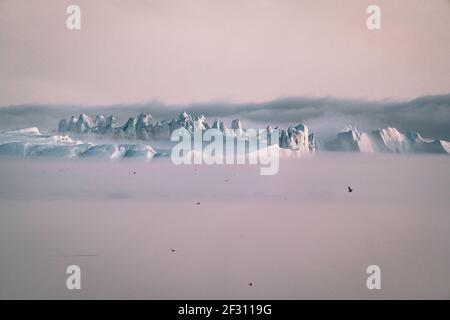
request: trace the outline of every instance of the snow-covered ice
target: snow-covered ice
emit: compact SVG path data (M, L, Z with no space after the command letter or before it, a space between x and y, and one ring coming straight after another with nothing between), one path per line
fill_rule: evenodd
M135 158L152 159L156 152L151 146L141 143L96 143L73 139L66 134L41 134L37 128L26 128L24 129L12 130L0 133L0 156L19 157L61 157L69 159L91 157L112 159L131 158Z

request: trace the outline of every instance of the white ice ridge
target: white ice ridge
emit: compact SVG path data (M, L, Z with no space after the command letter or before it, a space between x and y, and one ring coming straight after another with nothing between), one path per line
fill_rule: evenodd
M127 158L138 158L151 159L155 156L156 152L151 146L144 144L115 144L111 143L95 144L72 139L67 135L46 135L40 134L39 129L35 128L29 128L6 131L0 133L0 155L5 156L24 157L28 156L37 157L50 157L79 158L90 157L114 159Z
M368 152L399 153L429 153L450 154L450 143L446 141L434 139L423 139L419 133L413 131L409 131L405 134L400 133L397 129L388 126L387 128L374 130L369 133L360 133L357 129L352 129L338 133L335 139L325 143L324 149L331 151L345 151Z
M15 156L44 156L74 158L84 158L88 157L118 159L123 158L140 158L151 159L156 156L166 155L170 154L170 136L176 129L183 128L192 133L196 130L204 131L213 128L220 130L226 136L233 136L237 139L245 139L250 133L250 129L243 128L241 121L237 119L233 120L229 129L223 121L215 120L211 126L204 115L194 117L186 112L182 112L176 119L168 120L154 121L151 115L142 113L136 118L129 118L123 126L118 125L114 116L105 117L101 115L97 115L94 120L85 114L60 121L57 134L49 135L41 134L38 128L34 127L0 132L0 155ZM289 127L285 130L278 127L267 126L267 146L275 146L282 157L295 157L316 151L403 153L431 153L450 154L450 142L436 139L424 139L418 132L409 131L402 133L395 128L390 127L374 130L366 133L350 128L338 133L335 139L325 141L321 140L311 133L306 125L300 123ZM149 144L161 147L157 152ZM102 143L97 142L102 139Z
M302 154L313 152L317 149L321 151L339 151L397 153L437 153L450 154L450 142L440 140L426 139L422 138L419 133L408 131L404 134L400 132L395 128L389 127L365 133L352 128L338 133L336 138L330 141L322 141L309 131L308 127L301 122L284 129L278 127L272 128L269 124L266 128L271 145L278 145L280 151L285 150L295 151ZM171 120L164 120L156 121L150 114L142 113L136 118L130 118L121 127L114 116L105 117L101 115L97 115L94 120L85 114L73 116L69 119L62 119L59 123L58 132L78 136L105 136L115 139L128 139L155 142L169 142L171 134L177 129L183 128L192 133L196 130L204 131L212 128L220 130L226 136L232 135L238 138L245 138L248 130L243 127L239 119L232 120L230 129L224 122L217 119L210 125L204 115L193 116L186 112L181 112L178 117ZM274 134L278 134L278 139L271 139Z
M131 117L122 125L118 124L116 118L112 115L108 117L101 115L97 115L94 120L84 113L77 117L73 116L68 119L61 119L58 126L58 132L63 134L82 135L107 136L116 139L125 139L149 141L170 141L171 134L178 129L183 128L191 133L197 130L205 131L211 128L218 129L225 135L230 135L245 138L248 131L243 128L240 120L236 119L232 120L230 129L223 121L215 120L210 126L205 116L201 114L195 117L185 112L181 112L178 117L170 120L155 121L150 114L142 113L136 118ZM290 149L305 152L315 151L315 140L313 134L309 134L306 125L300 123L285 130L275 127L268 126L267 129L269 136L278 132L279 141L271 141L271 144L278 144L280 148Z

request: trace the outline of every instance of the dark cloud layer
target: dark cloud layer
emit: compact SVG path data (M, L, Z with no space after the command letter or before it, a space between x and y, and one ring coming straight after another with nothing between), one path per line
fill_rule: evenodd
M0 108L0 130L9 129L18 127L35 126L47 129L55 129L59 119L84 112L92 116L100 113L105 115L114 114L120 121L124 121L131 116L136 116L141 112L151 113L155 119L171 119L184 110L195 115L204 114L211 120L216 117L225 119L238 118L247 121L247 125L264 125L268 124L285 126L301 122L307 124L311 130L324 135L334 133L348 125L356 126L362 130L370 130L378 127L393 126L402 131L411 130L419 131L426 137L430 137L450 140L450 94L442 95L424 96L405 101L395 101L391 100L373 101L350 99L341 99L329 97L319 98L306 98L302 97L284 98L262 103L238 103L216 102L187 105L166 105L157 101L123 105L104 106L44 105L26 105L6 106Z

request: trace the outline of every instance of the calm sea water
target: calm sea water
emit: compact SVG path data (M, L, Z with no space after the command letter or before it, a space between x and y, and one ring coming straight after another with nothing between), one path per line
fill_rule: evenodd
M308 158L281 161L279 175L259 176L259 166L174 166L166 160L149 163L135 162L54 161L38 159L0 159L0 298L176 298L183 299L212 298L236 299L363 298L450 298L450 156L415 156L326 154ZM66 266L78 264L82 270L81 291L66 290ZM366 289L366 267L373 264L380 265L382 273L382 290ZM347 185L355 190L347 193Z

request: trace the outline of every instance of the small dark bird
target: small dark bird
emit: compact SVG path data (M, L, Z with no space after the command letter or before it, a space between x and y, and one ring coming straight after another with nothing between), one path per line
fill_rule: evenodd
M198 205L200 205L200 202L195 203Z
M249 282L248 285L250 286L254 286L254 283L253 282Z
M348 188L348 192L351 192L349 193L353 192L353 190L349 185Z
M133 174L136 175L136 172L134 170Z
M171 252L175 253L177 251L175 249L171 249L170 248Z

